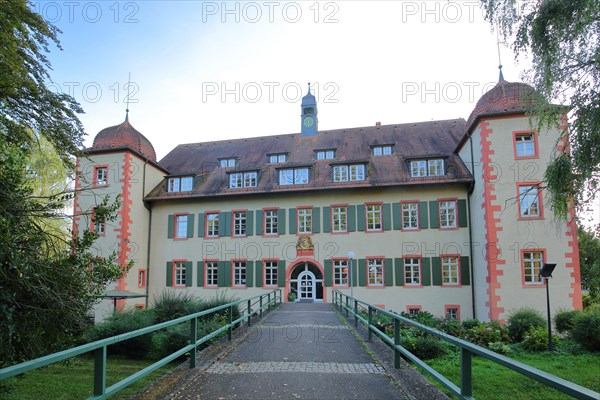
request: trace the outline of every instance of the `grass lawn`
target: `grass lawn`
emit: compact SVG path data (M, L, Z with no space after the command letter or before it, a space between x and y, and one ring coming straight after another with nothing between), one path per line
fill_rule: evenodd
M0 397L4 400L42 400L46 399L61 400L77 400L84 399L92 395L93 383L93 358L75 358L66 363L58 363L36 370L27 373L20 377L16 377L3 382L3 386L9 386L9 393L3 392L0 387ZM109 357L107 364L107 387L144 368L153 362L142 360L133 360L121 358ZM177 364L169 364L115 394L111 399L127 399L156 379L173 369Z
M519 400L542 399L572 399L570 397L506 368L480 357L473 357L473 396L477 399L504 399ZM518 361L600 393L600 354L587 354L577 355L543 352L545 353L529 353L513 354L508 356ZM440 358L428 361L429 365L458 385L460 381L460 357L457 353Z

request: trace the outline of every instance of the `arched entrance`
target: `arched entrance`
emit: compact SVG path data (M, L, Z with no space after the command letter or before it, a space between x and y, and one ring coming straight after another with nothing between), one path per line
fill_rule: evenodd
M295 294L297 301L308 302L316 301L321 303L323 300L323 276L321 270L314 263L308 262L299 262L293 269L290 274L289 287L290 292Z

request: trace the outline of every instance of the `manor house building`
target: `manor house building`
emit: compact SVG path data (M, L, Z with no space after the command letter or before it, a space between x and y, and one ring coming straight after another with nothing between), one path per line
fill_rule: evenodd
M546 165L565 142L558 139L564 126L542 131L533 130L525 111L534 89L527 85L502 80L479 100L469 118L349 128L319 131L316 100L310 91L302 100L298 133L178 145L158 162L153 145L126 120L98 133L91 147L79 158L74 231L95 230L98 234L98 258L115 251L122 266L133 260L134 266L110 288L148 296L117 301L117 308L148 307L163 290L185 291L207 299L224 294L242 299L280 288L287 300L330 302L335 288L391 310L413 312L420 310L461 319L504 320L512 309L529 306L545 311L546 293L539 271L545 262L558 264L551 279L551 308L581 309L582 304L576 227L573 216L567 223L555 219L542 183ZM94 224L89 216L104 195L119 199L120 205L117 220ZM96 308L97 319L112 311L112 302L105 300Z

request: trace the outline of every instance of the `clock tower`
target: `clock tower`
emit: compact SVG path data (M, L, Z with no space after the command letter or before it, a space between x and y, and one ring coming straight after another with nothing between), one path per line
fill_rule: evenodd
M308 85L308 93L302 98L301 109L301 136L316 136L317 132L317 109L316 100L315 96L311 94L310 87L310 82Z

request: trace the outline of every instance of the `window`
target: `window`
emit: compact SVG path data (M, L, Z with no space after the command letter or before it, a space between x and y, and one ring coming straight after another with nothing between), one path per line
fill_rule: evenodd
M347 232L347 206L335 206L331 208L332 212L332 231L338 233Z
M543 279L539 276L543 262L544 256L543 251L524 251L523 254L523 260L524 282L526 284L543 284Z
M94 187L95 186L107 186L108 184L108 167L104 166L99 167L95 167Z
M234 286L246 286L246 262L242 261L238 261L234 262Z
M138 271L138 288L145 288L146 286L146 271L145 269L141 269L139 270Z
M453 201L439 201L440 228L456 228L456 201L452 200Z
M106 231L106 222L104 221L96 220L95 210L93 209L92 208L91 217L91 230L100 236L104 236L104 235Z
M404 258L405 285L421 285L420 272L420 258Z
M279 262L271 260L273 261L265 261L264 265L265 271L265 286L277 286L278 282L278 263Z
M367 231L382 231L382 207L379 203L374 205L367 205L366 207Z
M419 225L418 216L419 207L418 203L414 202L415 203L402 203L402 229L418 229Z
M298 226L298 233L301 234L312 233L312 209L308 208L300 208L297 210Z
M257 180L258 172L246 172L244 173L234 173L230 174L230 188L248 188L257 186Z
M316 151L316 158L317 160L334 159L335 157L335 150L318 150L320 151Z
M206 216L206 229L205 236L208 237L218 237L219 235L219 213L207 213Z
M539 185L519 185L519 212L521 218L541 218L541 200L540 196Z
M410 162L410 173L411 177L441 176L445 175L444 166L444 159L432 159L430 160L415 160Z
M528 132L524 133L515 133L514 139L515 153L515 158L532 158L537 157L537 151L536 134L533 132Z
M216 287L218 284L218 262L214 261L209 261L205 262L205 286L210 287Z
M383 286L383 259L367 259L368 275L368 286Z
M175 229L174 238L179 239L187 238L188 222L188 215L175 215Z
M442 281L443 285L459 285L459 262L458 257L454 256L449 257L441 257L442 277Z
M348 264L348 260L333 260L334 276L334 286L349 286Z
M169 178L168 181L167 192L178 192L191 191L193 187L193 179L192 175L187 177L181 177Z
M175 262L174 265L174 281L175 285L173 286L186 286L186 263L184 262Z
M446 319L450 319L459 320L460 318L460 311L459 306L451 306L447 305L446 307L445 305L445 313Z
M269 158L269 163L273 164L276 163L285 163L287 160L287 154L283 153L279 154L272 154L268 156Z
M422 310L422 306L407 306L407 311L410 316L417 316Z
M237 163L237 159L233 158L229 158L225 159L220 159L219 162L220 167L224 168L227 167L234 167Z
M245 211L242 211L238 212L233 212L233 222L234 226L233 228L234 236L245 236L246 234L246 213Z
M279 171L279 185L290 185L307 184L309 181L309 168L297 168L295 169L284 169Z
M274 235L278 234L278 210L264 210L264 219L265 235Z
M334 182L358 181L365 180L365 165L361 164L356 164L354 165L339 165L333 167L333 178Z
M374 156L388 155L392 154L392 146L390 145L384 145L382 146L372 146Z

